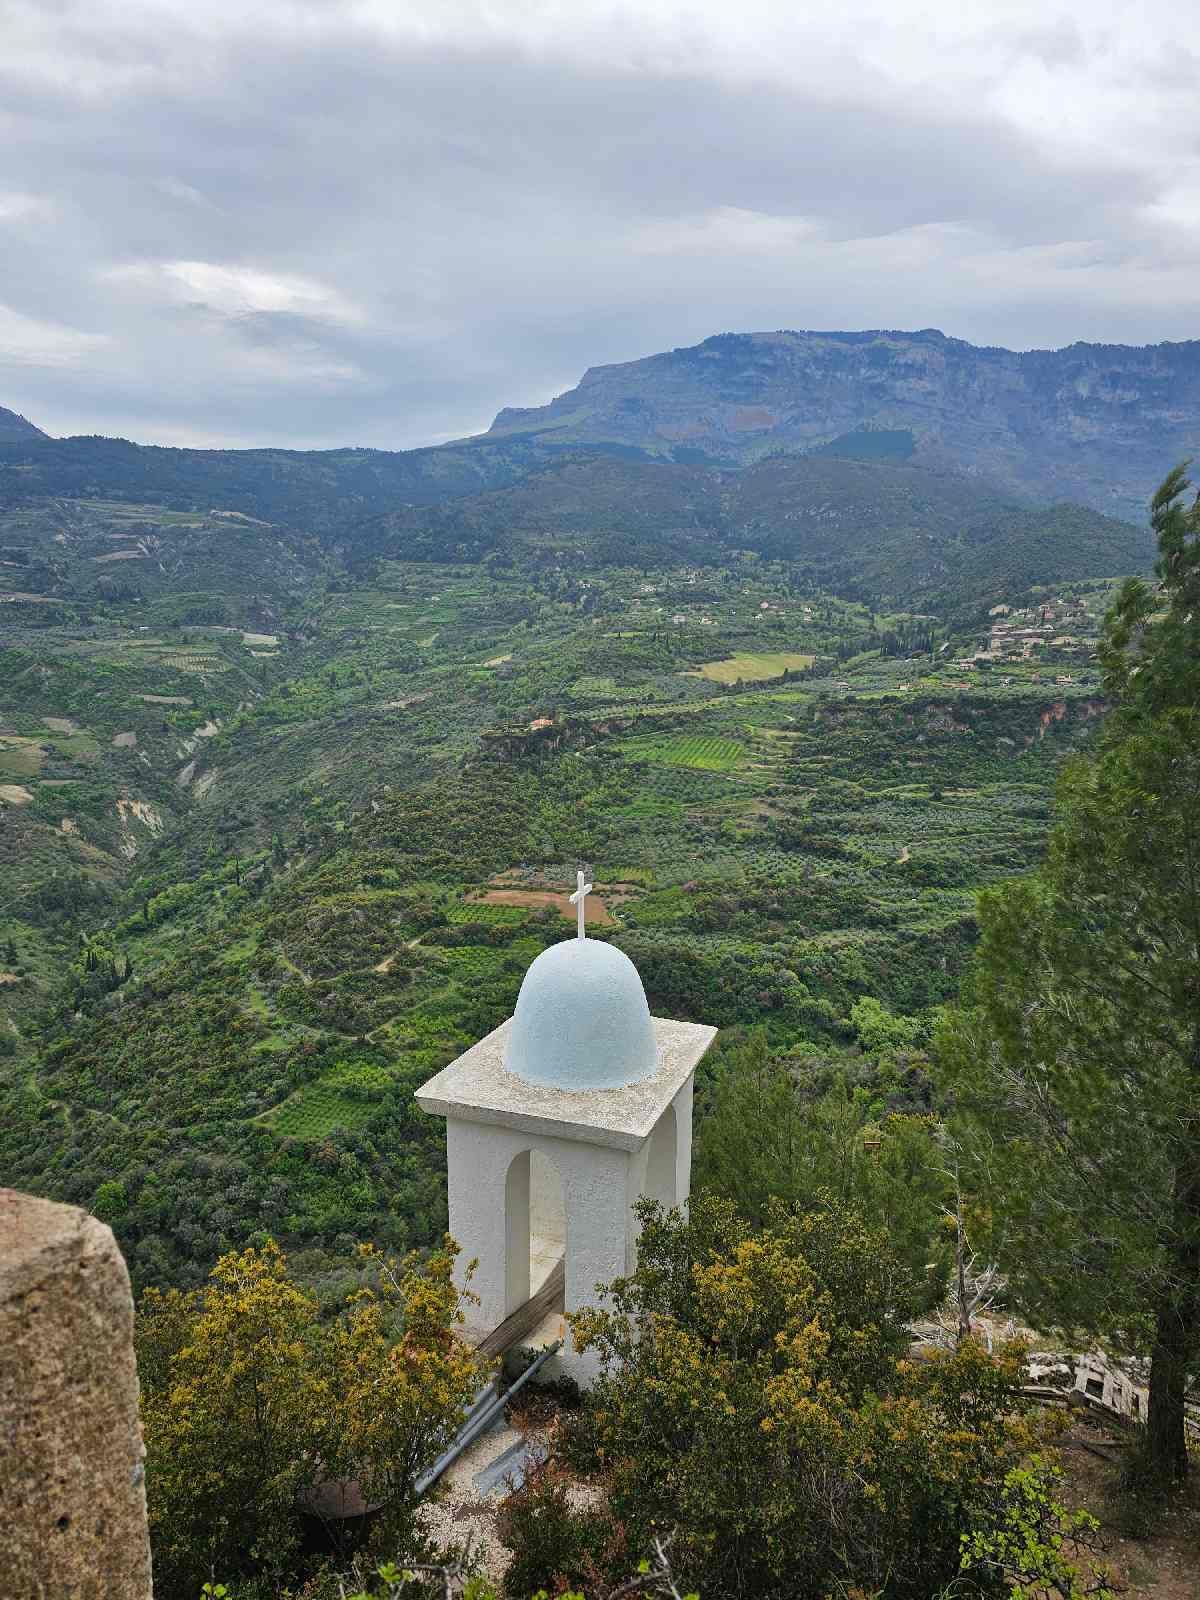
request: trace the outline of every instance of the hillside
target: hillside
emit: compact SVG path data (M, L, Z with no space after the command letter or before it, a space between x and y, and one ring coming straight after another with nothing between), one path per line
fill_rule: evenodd
M573 561L656 564L666 559L720 563L734 550L749 549L792 564L841 594L883 603L958 606L991 604L1031 585L1146 570L1154 547L1147 531L1076 505L1032 509L959 472L907 462L872 461L830 454L770 457L739 470L664 462L654 466L580 451L511 485L456 499L438 507L406 507L356 529L356 547L401 558L479 558L495 550L522 556L542 550Z
M17 413L0 406L0 443L14 442L19 443L26 440L43 439L49 437L22 416Z
M0 1160L18 1184L93 1205L99 1192L140 1281L188 1281L221 1250L266 1229L289 1246L343 1254L357 1237L402 1246L430 1241L444 1223L440 1129L411 1104L415 1084L505 1017L531 956L570 930L565 918L538 905L578 858L595 861L601 904L619 907L612 933L636 959L658 1009L727 1026L758 1022L821 1042L826 1058L846 1049L849 1006L868 991L900 1011L918 1011L950 996L971 936L971 886L1019 867L1034 846L1056 757L1088 730L1088 708L1081 703L1043 725L1044 704L1015 702L1007 710L932 702L905 708L829 706L788 737L759 740L774 769L771 812L754 814L760 783L748 761L712 770L679 764L683 741L629 746L622 761L556 761L543 770L484 770L382 800L339 838L311 836L269 887L259 858L236 868L231 855L116 922L105 942L120 952L116 978L96 981L85 971L51 1023L37 1071L17 1077L5 1098ZM921 772L887 755L906 725L921 733ZM525 875L490 905L471 900L520 863ZM733 725L692 721L725 751L739 753ZM928 793L943 784L963 792L930 815ZM824 798L803 799L817 771L828 785ZM135 977L119 981L127 956ZM107 1185L120 1174L120 1202Z
M36 597L93 601L119 596L220 592L246 602L236 618L221 604L192 620L271 621L273 596L299 592L329 558L352 569L379 555L440 561L477 560L492 553L547 546L586 563L721 562L731 549L748 548L801 564L818 581L877 602L966 604L1021 585L1144 570L1153 554L1148 533L1079 506L1036 510L987 482L921 457L903 460L840 448L808 455L770 455L739 469L650 458L628 447L597 449L520 438L408 453L166 450L95 437L0 446L0 578Z
M507 1014L532 955L571 928L562 911L578 860L592 864L600 933L630 951L660 1012L737 1029L762 1024L782 1047L801 1046L819 1083L838 1065L870 1078L848 1013L863 994L914 1018L951 995L973 936L973 891L1037 857L1058 762L1097 726L1096 679L1083 654L1055 651L965 680L947 632L927 617L879 616L819 589L788 563L730 552L725 566L564 568L536 551L508 564L381 562L373 581L312 590L291 605L276 641L212 625L141 631L168 599L112 601L88 628L28 626L0 740L0 869L7 909L0 923L0 1169L19 1186L98 1206L114 1223L139 1282L194 1282L224 1247L271 1231L322 1274L365 1238L399 1246L431 1240L444 1223L440 1129L412 1107L412 1087ZM1079 591L1081 626L1094 627L1106 590ZM893 1089L903 1102L922 1093L919 1075Z
M1200 341L1142 347L1078 344L1060 350L1016 352L972 345L930 329L917 332L772 332L718 335L700 344L625 363L589 369L577 387L540 408L501 410L486 439L524 438L586 444L611 443L680 460L712 459L737 464L777 451L803 451L841 442L853 451L905 453L979 473L1028 500L1081 502L1118 516L1137 516L1169 464L1200 449Z
M140 445L127 440L90 436L50 439L34 433L0 437L0 506L15 506L49 496L158 504L178 512L232 511L329 537L343 534L360 520L400 503L427 504L508 482L562 453L560 447L535 440L485 441L401 452L349 448L325 451L183 449Z

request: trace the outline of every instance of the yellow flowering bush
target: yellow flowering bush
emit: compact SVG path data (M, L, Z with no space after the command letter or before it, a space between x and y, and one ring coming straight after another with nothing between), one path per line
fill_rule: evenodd
M1036 1444L1041 1429L1018 1414L1023 1352L1015 1346L992 1358L973 1341L927 1360L911 1360L905 1321L914 1288L881 1235L851 1215L794 1215L777 1206L757 1232L723 1200L702 1194L686 1219L645 1204L638 1267L611 1287L608 1306L573 1317L576 1340L598 1352L604 1369L583 1422L562 1446L573 1466L601 1474L625 1552L668 1533L680 1584L710 1595L813 1600L854 1591L895 1600L924 1600L953 1584L958 1591L1003 1594L1007 1585L989 1543L963 1543L1002 1525L1016 1479L1008 1478Z
M369 1250L363 1253L373 1286L354 1294L335 1317L322 1319L316 1296L291 1278L284 1255L273 1243L220 1258L207 1284L191 1293L147 1291L140 1304L137 1327L156 1600L191 1600L215 1572L244 1600L278 1593L285 1582L302 1582L307 1570L301 1543L303 1497L321 1482L353 1479L366 1502L381 1506L371 1530L381 1549L412 1548L413 1476L449 1443L481 1378L479 1360L455 1335L460 1299L451 1277L455 1248L450 1242L425 1261L391 1262Z

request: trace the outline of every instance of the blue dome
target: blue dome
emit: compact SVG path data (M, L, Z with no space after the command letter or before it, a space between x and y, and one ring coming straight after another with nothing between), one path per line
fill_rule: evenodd
M621 950L600 940L568 939L543 951L528 967L517 1001L504 1063L508 1070L527 1082L570 1090L616 1088L654 1076L658 1063L654 1034L645 993L635 966Z

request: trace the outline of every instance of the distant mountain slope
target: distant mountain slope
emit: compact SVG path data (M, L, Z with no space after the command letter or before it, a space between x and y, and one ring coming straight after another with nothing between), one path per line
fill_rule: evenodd
M343 530L362 518L404 502L431 503L513 481L531 469L574 449L535 440L489 440L402 452L352 448L322 451L184 449L141 445L125 440L92 435L53 439L35 433L19 438L0 437L0 508L44 496L116 499L139 504L155 502L176 511L233 511L323 535Z
M1178 459L1200 451L1200 340L1143 347L1078 344L1059 350L1022 352L976 347L932 329L915 332L774 332L718 335L700 344L586 372L579 385L542 408L501 410L485 438L616 444L681 460L708 459L740 464L772 452L815 449L848 438L853 453L873 453L871 432L886 431L888 452L978 472L1026 499L1080 501L1115 515L1140 517L1155 485Z
M92 436L51 440L23 422L20 436L0 436L0 512L23 513L61 501L115 502L207 519L235 514L273 524L275 536L312 535L350 566L380 553L467 560L523 542L574 545L592 561L711 559L724 549L746 547L804 562L822 583L869 599L962 605L995 590L1145 569L1152 554L1147 535L1099 513L1118 511L1141 524L1151 492L1172 464L1200 444L1200 342L1152 347L1082 346L1054 353L983 350L928 330L921 333L721 335L695 347L588 372L578 388L536 411L503 411L487 435L406 452L169 449Z
M1060 505L1036 511L961 473L909 463L855 460L834 455L774 456L739 470L674 463L654 465L580 452L516 483L432 507L404 507L356 531L363 552L418 558L478 559L490 552L543 545L561 555L628 565L678 559L708 561L742 547L807 565L821 582L849 596L960 606L993 595L999 599L1032 585L1148 569L1154 544L1146 531L1080 506Z
M17 413L0 406L0 442L19 441L33 439L44 439L49 437L25 418Z

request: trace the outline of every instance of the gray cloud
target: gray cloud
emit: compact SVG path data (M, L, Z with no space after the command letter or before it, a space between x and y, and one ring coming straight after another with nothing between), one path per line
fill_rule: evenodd
M0 70L0 399L53 431L104 431L169 443L409 446L480 429L502 404L537 404L576 381L585 366L634 357L731 328L938 326L967 339L1015 346L1192 337L1200 328L1200 169L1190 83L1171 78L1148 15L1143 39L1081 4L1043 22L1036 7L1001 5L988 28L927 41L855 5L830 28L773 36L770 12L747 4L740 31L714 6L648 5L635 17L588 4L512 3L507 24L490 8L423 0L397 15L352 3L110 7L9 5Z

